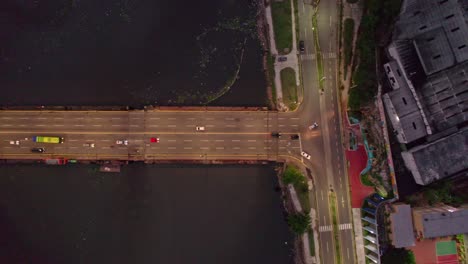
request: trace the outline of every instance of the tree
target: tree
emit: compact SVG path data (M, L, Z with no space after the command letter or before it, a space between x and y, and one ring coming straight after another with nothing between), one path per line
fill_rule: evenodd
M311 220L310 215L307 213L299 213L295 214L289 215L287 221L289 226L294 233L298 235L302 235L304 233L310 228Z
M414 253L410 250L407 250L403 248L389 248L382 257L382 264L392 264L396 263L405 264L416 264Z
M299 184L303 182L304 182L304 177L296 167L292 166L287 166L283 176L283 180L284 184Z

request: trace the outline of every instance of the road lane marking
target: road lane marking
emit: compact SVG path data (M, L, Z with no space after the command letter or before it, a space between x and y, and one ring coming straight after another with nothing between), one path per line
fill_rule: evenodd
M110 147L101 147L101 149L110 149Z
M65 125L59 124L54 124L53 126L59 127L63 127Z
M168 120L176 120L176 118L168 118Z
M110 118L113 120L120 120L122 118Z
M73 146L68 147L71 149L75 149L79 147Z
M148 119L152 120L160 120L160 118L156 118L155 117L151 118Z
M234 125L228 124L229 125L225 125L225 127L236 127L238 125Z
M323 226L319 226L319 232L328 232L332 231L332 225L327 225Z
M184 140L184 142L192 142L192 140Z
M130 127L139 127L139 125L130 125Z
M74 139L70 139L66 141L75 142L79 140Z
M206 127L214 127L214 125L206 125Z
M248 142L256 142L256 140L248 140Z
M290 118L290 120L299 120L299 118Z
M108 142L111 140L105 139L103 139L99 141Z
M97 125L92 125L95 127L101 127L103 126L99 124Z
M245 120L249 121L254 120L254 118L246 118Z
M240 140L230 140L233 142L240 142Z
M103 119L99 117L95 117L95 118L92 119L100 120Z
M40 120L46 120L48 118L40 117L36 119Z
M225 120L230 121L234 120L234 118L225 118Z
M142 118L138 117L133 117L130 119L136 120L140 120Z
M176 127L176 125L168 125L168 127Z
M348 230L352 229L352 227L351 223L347 223L343 224L340 224L339 226L339 230Z
M43 127L46 125L40 124L34 126Z
M272 118L263 118L263 120L272 120Z
M176 149L176 147L168 147L168 149Z
M214 120L214 118L205 118L205 120Z
M82 120L85 118L81 117L77 117L73 119Z
M8 119L9 120L13 118L9 117L3 117L0 119Z
M268 149L267 150L272 148L270 147L264 147L264 149Z
M199 140L202 142L209 142L209 140L203 139L204 140Z
M247 127L254 127L254 125L244 125Z
M215 140L215 142L224 142L224 140Z
M172 139L166 141L170 142L176 142L176 140Z
M74 126L81 127L85 126L80 124L75 124Z
M118 127L122 125L120 125L111 125L114 127Z
M184 149L188 149L186 150L192 149L192 147L184 147Z
M329 245L327 240L326 244L327 252L329 252Z
M22 120L28 120L30 118L26 117L23 117L18 119Z
M200 149L206 150L210 148L208 147L200 147Z
M247 149L256 149L256 147L250 147Z
M233 147L233 149L239 150L241 148L239 147Z
M149 127L159 127L159 125L149 125Z
M279 127L284 127L286 125L279 125Z
M185 125L185 127L195 127L195 125L193 124L189 124L191 125Z
M1 126L9 127L13 126L10 124L2 124Z
M225 148L223 147L216 147L216 149L220 149L221 150Z

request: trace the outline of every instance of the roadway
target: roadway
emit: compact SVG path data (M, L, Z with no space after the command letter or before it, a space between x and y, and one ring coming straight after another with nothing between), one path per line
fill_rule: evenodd
M246 159L256 159L277 160L279 156L293 156L300 159L300 140L293 140L289 137L299 131L298 118L293 116L280 116L275 112L224 112L206 111L196 112L168 111L129 111L0 111L0 158L43 158L62 157L80 159L133 159L137 160L160 159ZM50 136L61 136L65 139L63 144L49 144L32 142L31 137L35 135ZM39 154L30 152L32 147L42 147L46 149L45 153ZM282 138L271 137L271 132L282 131ZM116 140L129 140L129 145L117 145ZM150 137L159 137L160 143L150 143ZM196 126L204 126L206 131L196 131ZM20 140L20 145L12 145L8 142ZM94 148L85 145L94 142Z
M339 101L338 95L337 70L338 56L337 39L338 7L336 1L328 0L320 0L318 8L317 25L318 29L312 27L312 17L314 13L314 7L299 0L299 31L300 39L305 41L306 52L300 55L301 59L304 91L304 100L298 111L303 118L318 122L320 126L320 140L302 140L303 149L308 149L314 159L311 169L314 175L316 194L315 198L310 201L317 201L318 228L320 239L320 255L322 263L334 263L336 255L341 254L342 263L355 263L352 229L352 219L350 207L348 181L345 171L347 167L343 155ZM335 252L335 242L333 238L333 229L331 216L329 195L332 191L336 196L338 213L337 217L340 247L340 252ZM323 62L324 80L324 94L320 93L316 57L316 51L313 30L318 30L318 40Z

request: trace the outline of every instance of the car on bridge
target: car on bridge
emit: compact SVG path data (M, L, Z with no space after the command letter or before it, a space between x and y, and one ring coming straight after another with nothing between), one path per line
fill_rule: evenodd
M301 156L302 156L307 159L310 160L311 158L311 156L307 153L303 151L301 151Z
M272 132L271 135L273 137L280 138L281 136L282 135L278 132Z
M157 137L151 137L150 139L150 143L159 143L160 139Z
M205 127L203 126L197 126L196 129L196 131L205 131Z
M20 143L20 141L18 140L14 141L10 141L9 144L14 145L19 145Z
M283 62L287 61L287 57L285 56L281 56L279 57L278 58L278 62Z
M45 151L45 149L43 148L31 148L31 152L36 153L44 153Z
M95 144L93 143L84 143L83 146L86 147L94 148L95 146Z
M299 139L299 135L297 134L293 134L295 135L291 135L290 138L292 140L298 140Z
M116 140L116 144L119 145L128 145L128 140L122 139L124 140Z

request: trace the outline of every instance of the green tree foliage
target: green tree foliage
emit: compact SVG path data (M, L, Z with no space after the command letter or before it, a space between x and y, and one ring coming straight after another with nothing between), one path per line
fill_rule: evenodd
M416 264L416 262L414 254L411 250L407 250L403 248L389 248L381 258L382 264L393 264L397 263L402 264Z
M294 184L294 185L302 183L306 180L305 179L304 177L296 167L292 166L287 166L285 171L283 175L283 183L286 184Z
M289 215L287 221L290 228L294 233L298 235L302 235L304 233L310 228L311 220L310 215L307 213L299 213L295 214Z

